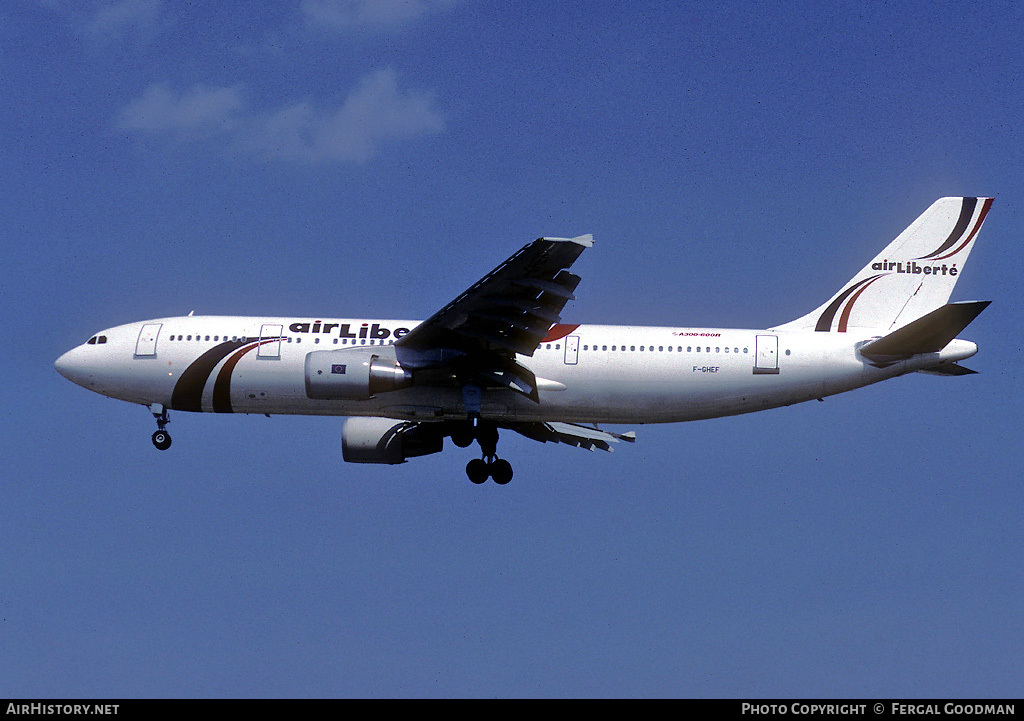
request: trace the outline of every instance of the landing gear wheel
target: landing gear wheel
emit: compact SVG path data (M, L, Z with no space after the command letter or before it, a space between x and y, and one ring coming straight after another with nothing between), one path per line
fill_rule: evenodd
M475 439L474 429L467 425L466 428L457 430L452 432L451 437L453 444L461 448L465 448L471 445Z
M487 463L481 459L473 459L466 465L466 473L472 483L477 484L481 484L486 481L490 474L490 469Z
M162 404L154 404L147 406L156 420L158 429L152 436L152 441L155 447L160 450L167 450L171 445L171 438L169 434L165 429L169 419L167 410Z
M507 460L501 459L496 459L490 466L490 475L498 485L504 485L510 482L513 477L513 470L511 465Z
M168 432L164 430L158 430L152 434L152 441L155 447L160 450L167 450L171 445L171 438Z

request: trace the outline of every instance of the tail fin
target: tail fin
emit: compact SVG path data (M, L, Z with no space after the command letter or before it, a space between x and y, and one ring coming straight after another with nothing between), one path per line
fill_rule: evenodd
M946 304L992 203L992 198L948 197L937 200L916 220L827 302L809 314L777 328L785 330L804 330L844 332L855 327L891 331L906 325Z

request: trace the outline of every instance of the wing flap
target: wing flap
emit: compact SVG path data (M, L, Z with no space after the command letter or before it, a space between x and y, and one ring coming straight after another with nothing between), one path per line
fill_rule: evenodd
M635 432L629 432L621 434L581 425L562 422L509 423L508 427L526 437L542 442L556 442L592 450L596 447L605 451L612 451L611 444L622 441L629 442L635 442Z

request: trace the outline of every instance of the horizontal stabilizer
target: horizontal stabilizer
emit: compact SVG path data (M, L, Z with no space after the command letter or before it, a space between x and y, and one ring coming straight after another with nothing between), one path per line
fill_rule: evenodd
M934 375L949 376L960 376L974 374L978 372L954 363L944 363L940 365L920 370L918 372Z
M925 353L935 353L941 351L989 305L991 301L969 301L947 304L937 309L885 336L871 342L860 348L860 354L872 360L882 361Z

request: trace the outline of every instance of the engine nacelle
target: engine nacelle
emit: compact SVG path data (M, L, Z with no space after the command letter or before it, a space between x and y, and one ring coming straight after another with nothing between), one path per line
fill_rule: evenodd
M342 431L343 460L354 463L368 463L395 464L404 463L408 458L440 452L443 448L442 423L422 423L375 417L352 417L345 420Z
M413 384L412 374L401 366L394 358L394 350L388 347L368 348L308 352L305 361L305 383L307 396L312 399L335 400L366 400L377 394L406 388Z

